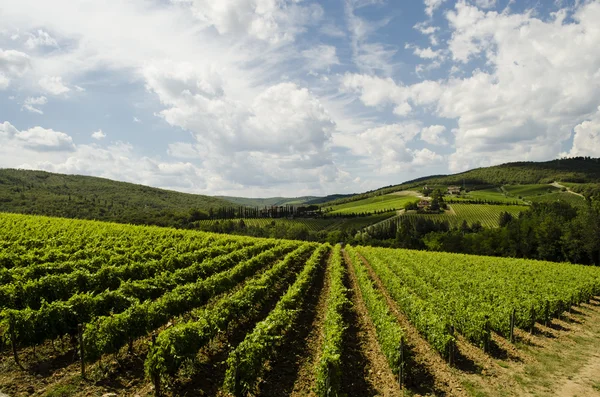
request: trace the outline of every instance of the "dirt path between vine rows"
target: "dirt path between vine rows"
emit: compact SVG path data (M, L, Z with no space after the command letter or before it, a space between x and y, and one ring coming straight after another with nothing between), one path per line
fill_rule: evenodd
M467 396L459 381L454 375L451 368L440 355L429 344L419 333L397 306L380 279L374 271L368 261L359 253L358 256L364 263L372 280L374 280L377 287L382 293L386 299L391 311L396 317L405 334L411 358L408 364L407 385L408 390L414 395L430 395Z
M298 321L289 335L289 340L280 347L280 354L274 361L268 364L271 368L271 372L266 375L259 395L264 396L292 396L296 397L315 396L314 391L315 380L314 375L314 367L318 359L323 339L323 327L330 287L330 279L329 281L331 253L325 265L325 269L320 271L318 276L307 294L309 298L305 303L305 308Z
M360 293L355 273L347 254L344 250L343 257L346 264L350 291L349 297L353 305L349 311L348 320L349 328L346 333L344 344L342 366L342 392L349 396L401 396L402 393L398 384L377 341L375 328L369 316L367 309Z

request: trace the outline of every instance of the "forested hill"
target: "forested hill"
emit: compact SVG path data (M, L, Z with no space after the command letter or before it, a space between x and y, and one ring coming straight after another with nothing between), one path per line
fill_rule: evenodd
M288 197L255 198L253 198L226 196L214 196L239 205L254 207L274 206L297 205L308 205L325 203L334 200L346 198L353 196L353 194L336 194L322 197L314 196Z
M392 185L329 203L331 205L365 198L426 185L461 185L465 184L469 186L480 185L492 185L496 186L507 185L540 184L551 183L555 181L582 183L600 183L600 158L576 157L577 158L560 159L544 162L514 162L495 166L479 168L460 173L449 175L439 175L420 178L408 181L398 185Z
M40 171L5 169L0 169L0 211L86 219L93 219L126 223L177 226L189 217L193 210L207 210L231 206L230 202L214 197L183 193L95 177L74 175L66 175Z

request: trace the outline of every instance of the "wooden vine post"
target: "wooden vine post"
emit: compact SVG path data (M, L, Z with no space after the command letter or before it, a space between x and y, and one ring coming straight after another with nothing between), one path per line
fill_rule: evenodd
M544 306L545 311L544 316L545 320L544 324L547 328L550 318L550 307L549 302L547 299L545 302L545 308Z
M454 364L455 359L456 341L454 338L453 340L451 340L448 346L448 362L450 366L453 366ZM455 328L453 325L449 325L449 333L453 338L455 334Z
M328 362L327 369L327 374L325 386L326 393L326 397L330 397L331 389L331 381L330 376L331 370L330 365Z
M405 357L404 353L405 349L405 344L404 339L402 336L400 340L399 351L399 364L398 381L401 389L403 389L404 385L405 365Z
M16 364L18 365L20 369L25 370L19 359L17 350L16 339L15 329L14 322L15 322L14 317L12 313L10 313L9 316L9 320L10 336L12 349Z
M152 380L154 385L155 391L155 396L159 397L163 394L161 394L160 381L160 375L154 372L152 372ZM156 342L156 333L154 330L152 333L152 347L155 346Z
M484 343L484 352L489 354L490 350L490 346L491 334L490 329L489 316L485 314L485 319L484 330L485 334Z
M514 331L516 319L516 310L517 309L513 308L510 318L510 342L513 343L514 343L515 340L514 335Z
M86 376L85 373L85 364L84 345L83 330L83 326L80 322L77 327L78 328L79 348L80 357L81 369L81 375L84 380Z
M239 368L240 364L240 360L239 355L235 355L235 360L234 381L234 388L233 392L235 397L241 397L242 395L242 391L240 385L240 372Z
M533 334L535 329L535 315L536 315L534 306L532 305L530 310L531 322L530 334Z

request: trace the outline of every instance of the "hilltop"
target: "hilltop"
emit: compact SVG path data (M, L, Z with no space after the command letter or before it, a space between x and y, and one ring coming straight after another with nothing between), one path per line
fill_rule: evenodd
M307 205L320 204L335 200L342 199L354 196L354 194L332 194L334 195L322 196L324 197L316 196L286 197L255 198L251 198L230 196L214 196L216 197L230 202L235 204L252 207L299 205Z
M556 181L567 182L574 184L600 184L600 158L577 157L577 158L560 159L543 162L519 162L507 163L495 166L478 168L464 172L448 175L438 175L423 177L407 181L401 184L387 186L350 197L330 202L328 205L340 204L403 190L408 190L427 185L464 185L471 188L478 188L490 186L538 184L549 184Z
M194 194L189 194L96 177L77 175L66 175L41 171L6 169L0 169L0 211L8 212L111 221L123 223L164 225L175 226L190 216L192 211L206 211L232 205L231 203L219 198Z

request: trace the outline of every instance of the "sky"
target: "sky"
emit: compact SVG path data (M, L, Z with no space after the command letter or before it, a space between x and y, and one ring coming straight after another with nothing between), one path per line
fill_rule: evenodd
M61 173L90 175L193 193L255 197L315 195L361 192L432 174L444 174L514 161L543 161L568 156L600 156L600 0L208 0L3 0L0 4L0 167L38 169Z

